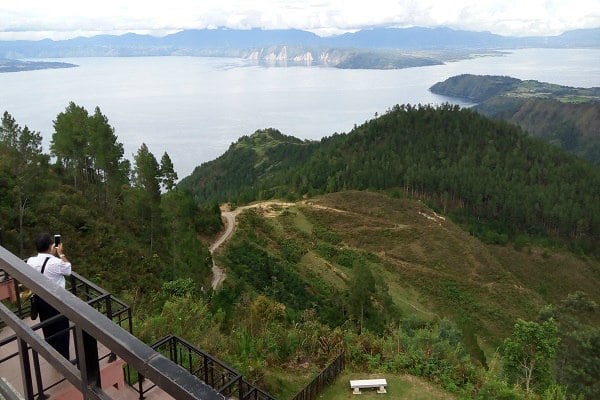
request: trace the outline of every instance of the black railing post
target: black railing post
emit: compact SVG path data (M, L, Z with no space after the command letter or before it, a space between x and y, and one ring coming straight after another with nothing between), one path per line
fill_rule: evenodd
M132 316L132 312L131 308L129 308L127 309L128 319L128 330L130 334L133 334Z
M38 393L38 400L46 399L47 397L44 393L44 389L42 380L38 353L36 351L32 350L34 369L35 376L36 380L36 384Z
M85 394L87 388L93 386L101 387L100 372L98 354L98 347L96 339L83 330L78 326L75 327L76 337L76 346L78 350L79 357L78 361L82 379L80 391Z
M204 381L205 383L210 384L208 380L208 359L206 355L203 355L203 361L204 377Z
M144 393L143 386L144 376L138 373L138 380L139 396L139 400L143 400L144 398Z
M73 295L77 296L77 284L75 274L74 276L73 274L69 276L69 279L71 287L71 292Z
M20 358L21 368L21 372L23 384L24 394L26 400L34 400L33 391L31 372L29 354L27 342L21 338L18 338L17 340Z
M112 303L112 299L110 295L105 298L106 306L106 315L108 319L112 321L113 320ZM114 362L116 359L116 355L112 350L109 355L108 362Z
M173 336L169 342L169 347L171 359L174 363L179 364L177 352L177 343L174 336Z

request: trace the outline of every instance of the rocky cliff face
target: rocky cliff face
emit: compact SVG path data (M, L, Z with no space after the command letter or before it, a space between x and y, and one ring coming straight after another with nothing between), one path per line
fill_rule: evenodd
M301 48L297 48L288 46L274 46L274 47L254 49L247 54L244 58L251 61L273 65L285 65L289 64L296 65L304 65L309 66L314 65L335 66L344 60L343 53L338 50L331 51L329 50L317 50Z

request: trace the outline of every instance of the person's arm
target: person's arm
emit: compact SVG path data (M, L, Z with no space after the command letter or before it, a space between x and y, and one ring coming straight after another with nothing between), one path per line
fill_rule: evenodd
M61 271L60 273L67 276L71 274L71 271L72 267L64 252L63 244L61 242L56 249L56 255L61 261Z

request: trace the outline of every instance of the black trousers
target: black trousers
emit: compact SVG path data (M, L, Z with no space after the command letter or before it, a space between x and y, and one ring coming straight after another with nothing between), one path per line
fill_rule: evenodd
M69 346L70 333L69 328L69 320L65 317L62 316L42 327L45 339L48 343L68 360L70 355ZM39 314L40 322L43 322L55 316L59 315L59 312L53 307L40 298L38 296L39 306Z

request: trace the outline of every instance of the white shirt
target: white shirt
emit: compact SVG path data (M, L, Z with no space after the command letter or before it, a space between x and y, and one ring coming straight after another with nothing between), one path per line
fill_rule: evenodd
M40 253L36 256L31 257L27 260L27 264L31 266L41 273L42 267L45 260L49 258L44 270L44 276L51 280L54 283L65 289L65 276L71 275L71 263L63 261L59 258L47 253Z

